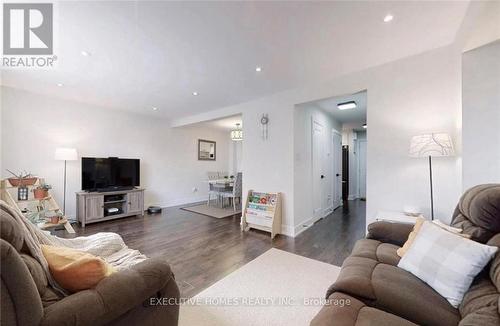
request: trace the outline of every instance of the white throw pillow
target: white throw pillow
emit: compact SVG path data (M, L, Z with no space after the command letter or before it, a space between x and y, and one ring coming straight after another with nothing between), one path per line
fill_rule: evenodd
M461 232L464 231L460 228L453 227L446 224L437 219L433 220L432 219L432 223L448 231L456 234L460 234L465 235Z
M448 300L453 307L458 307L476 275L486 266L498 249L497 247L484 245L449 232L429 222L424 222L414 241L399 263L399 267L411 273L423 281Z

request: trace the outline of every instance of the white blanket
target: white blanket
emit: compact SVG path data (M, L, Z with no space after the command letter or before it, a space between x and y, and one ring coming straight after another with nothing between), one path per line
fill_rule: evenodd
M67 239L57 237L52 235L47 231L43 231L34 225L18 211L0 200L0 206L3 214L5 213L11 216L18 222L25 234L25 241L33 257L38 260L44 269L51 286L66 296L67 292L55 282L50 273L47 262L41 251L41 244L63 247L67 247L83 251L102 258L118 270L124 269L136 264L148 258L136 250L128 248L121 237L115 233L104 232L94 234L90 236Z

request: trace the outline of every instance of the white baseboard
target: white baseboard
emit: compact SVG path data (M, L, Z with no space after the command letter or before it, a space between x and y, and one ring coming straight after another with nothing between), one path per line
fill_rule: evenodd
M334 211L333 206L333 205L327 208L323 211L323 217L324 217L328 215Z
M72 214L71 215L67 214L69 215L65 215L67 219L71 222L73 221L77 221L76 215Z
M281 230L281 234L291 237L293 237L295 236L294 232L294 228L292 226L286 225L282 225Z
M166 208L183 205L200 202L206 201L208 199L207 196L198 196L194 197L191 197L175 199L168 202L158 203L152 203L146 204L146 208L151 205L158 206L163 207L161 208Z
M311 217L304 221L300 223L300 225L295 226L294 231L294 237L298 236L298 235L306 230L316 223L316 222L330 214L333 210L331 206L330 208L325 209L323 216L319 217Z

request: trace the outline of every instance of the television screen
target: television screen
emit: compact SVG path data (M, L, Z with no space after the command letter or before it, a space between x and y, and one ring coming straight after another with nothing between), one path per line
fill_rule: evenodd
M104 190L126 188L132 188L140 185L140 159L101 158L92 158L82 157L82 190Z

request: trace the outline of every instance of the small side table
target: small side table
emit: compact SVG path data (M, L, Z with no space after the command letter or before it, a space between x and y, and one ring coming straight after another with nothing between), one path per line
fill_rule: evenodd
M402 212L390 211L378 211L376 217L376 221L384 221L394 223L415 224L417 217L419 217L424 218L423 215L415 216L409 216Z

